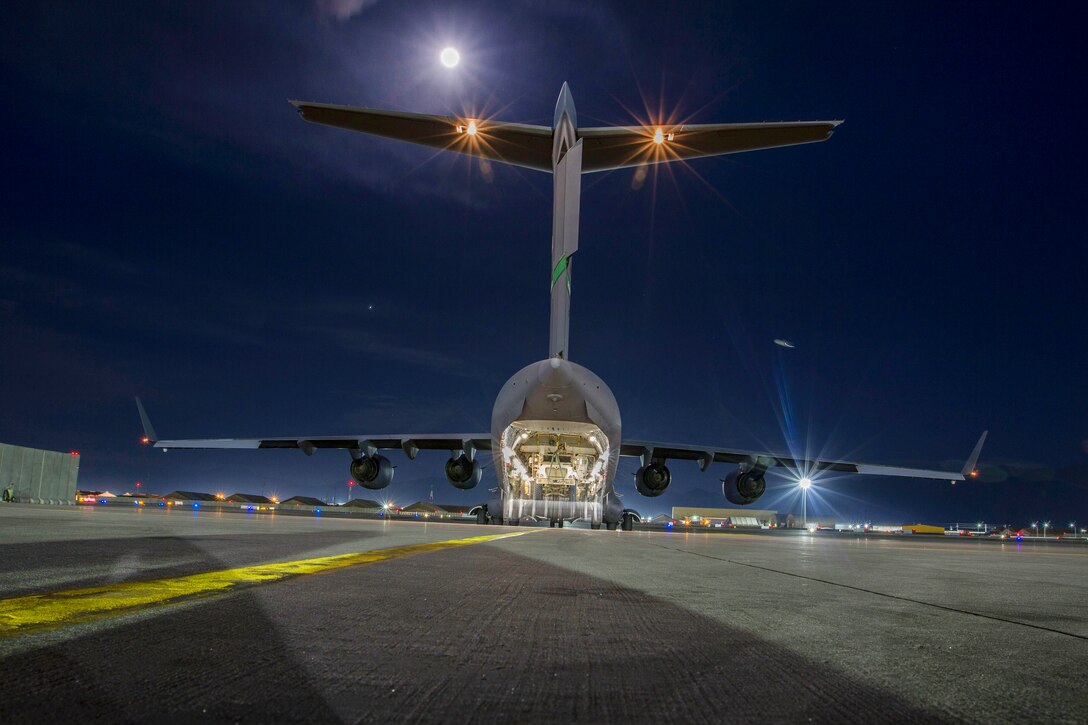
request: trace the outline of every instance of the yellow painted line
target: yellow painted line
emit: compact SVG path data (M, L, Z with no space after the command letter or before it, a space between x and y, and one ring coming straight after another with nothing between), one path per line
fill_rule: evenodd
M320 573L412 555L498 540L530 533L523 531L417 544L285 562L256 565L178 577L134 582L126 582L41 594L27 595L0 600L0 638L125 614L152 606L173 603L187 599L227 593L242 587L273 583L292 577Z

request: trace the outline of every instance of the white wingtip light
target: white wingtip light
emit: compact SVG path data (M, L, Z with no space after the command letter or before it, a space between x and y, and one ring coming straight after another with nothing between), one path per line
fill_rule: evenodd
M799 480L798 485L803 489L808 489L812 486L812 481L809 477L804 477Z
M460 54L455 48L447 47L441 51L439 58L442 65L448 68L454 68L459 64L460 58Z

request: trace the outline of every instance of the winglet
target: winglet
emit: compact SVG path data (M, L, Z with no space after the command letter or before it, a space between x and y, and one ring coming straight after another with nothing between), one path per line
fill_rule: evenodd
M136 395L135 400L141 420L144 432L144 437L147 443L154 444L158 439L157 435L150 421L139 397Z
M975 467L988 434L988 431L984 431L981 435L975 447L966 462L962 471L963 479L968 479L972 477L975 471Z

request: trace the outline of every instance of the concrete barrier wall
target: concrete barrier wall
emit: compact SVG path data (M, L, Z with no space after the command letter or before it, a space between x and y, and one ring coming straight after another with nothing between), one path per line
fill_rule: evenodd
M57 504L74 504L80 457L69 453L40 450L0 443L0 492L12 483L17 502Z

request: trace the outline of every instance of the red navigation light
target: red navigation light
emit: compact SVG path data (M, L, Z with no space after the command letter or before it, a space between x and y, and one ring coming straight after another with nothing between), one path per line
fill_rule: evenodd
M354 486L356 482L353 480L349 480L348 483L349 487Z
M977 478L979 476L979 472L976 468L976 470L972 470L969 475L973 478Z
M70 454L74 456L78 456L79 454L79 452L75 450L71 450L73 451L70 451Z
M144 435L141 439L141 443L143 444L147 444L150 442L149 437L145 436Z

